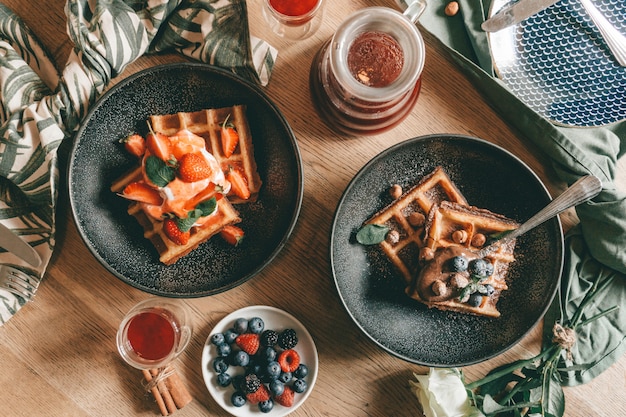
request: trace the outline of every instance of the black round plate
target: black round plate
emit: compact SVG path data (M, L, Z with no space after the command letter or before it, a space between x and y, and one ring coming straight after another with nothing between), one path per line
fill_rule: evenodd
M69 185L71 206L78 231L93 254L109 271L132 286L153 294L172 297L198 297L214 294L234 287L248 280L270 263L287 241L296 223L302 202L303 178L301 156L292 130L278 109L258 87L229 72L204 64L186 63L159 66L137 73L115 86L101 98L85 119L71 152L69 166ZM173 265L165 266L159 262L157 251L143 235L142 227L126 212L127 202L109 190L112 182L135 165L136 159L126 153L118 140L134 132L146 133L148 116L229 106L246 104L258 168L263 185L257 202L237 205L247 237L235 248L218 238L211 239Z
M509 290L502 295L498 304L502 316L495 319L430 309L406 295L404 280L378 248L362 246L355 241L355 234L365 221L390 202L389 189L395 183L407 188L439 165L443 167L470 204L496 212L521 222L527 220L551 200L547 190L540 180L522 161L503 149L480 139L455 135L435 135L410 139L385 150L362 168L346 189L338 205L332 228L330 254L335 283L345 307L358 327L379 346L402 359L421 365L443 367L468 365L488 359L506 350L519 341L542 317L555 295L563 265L563 236L560 220L556 217L517 239L516 258L509 271Z

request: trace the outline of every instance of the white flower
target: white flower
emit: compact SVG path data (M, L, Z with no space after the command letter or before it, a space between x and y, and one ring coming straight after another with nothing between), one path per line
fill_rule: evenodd
M461 378L460 372L456 369L438 368L431 368L428 375L420 375L414 374L417 382L411 380L409 382L422 406L425 417L484 417L483 413L479 411L476 407L472 406L466 390Z

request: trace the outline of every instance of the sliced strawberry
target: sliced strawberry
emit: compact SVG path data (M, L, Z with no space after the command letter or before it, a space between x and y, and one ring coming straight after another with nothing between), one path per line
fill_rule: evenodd
M152 155L154 155L163 161L169 161L172 157L172 145L169 137L163 134L159 133L149 132L146 138L146 144L147 148Z
M283 393L279 395L274 395L274 400L279 404L285 407L289 407L293 406L295 394L294 390L289 386L287 385L286 384Z
M190 236L190 232L188 231L185 232L181 231L175 219L169 218L164 221L163 228L164 232L169 239L176 244L181 245L185 245L188 243Z
M300 364L300 359L299 355L296 351L292 349L288 349L281 352L278 356L277 360L283 372L293 372L297 369Z
M119 141L124 144L126 151L133 155L137 157L141 157L145 153L146 149L146 144L145 140L141 135L137 134L132 134L124 138Z
M252 404L257 404L263 401L267 401L270 397L270 393L268 389L265 385L266 384L261 384L258 390L252 393L245 394L248 401Z
M222 145L223 152L225 157L230 157L234 152L239 142L239 137L238 133L231 122L228 121L230 114L222 124L220 133L221 137Z
M247 200L251 195L246 178L241 169L236 168L231 165L228 169L226 173L226 178L231 184L231 189L234 194L243 200Z
M243 333L238 336L235 340L236 345L242 350L250 355L254 355L258 351L260 344L260 337L258 334L250 333Z
M157 190L142 182L134 182L127 185L122 192L121 196L127 199L144 203L152 205L160 205L164 202L162 198Z
M179 178L185 182L194 182L203 180L210 177L212 175L212 171L209 165L203 156L197 153L190 153L183 155L179 162L177 171Z
M240 227L232 225L226 225L220 232L220 236L228 243L234 246L236 246L240 244L244 237L244 231Z
M214 183L210 183L208 186L186 202L184 207L186 211L192 210L199 204L204 201L208 200L213 197L214 197L218 200L222 198L222 194L219 192Z

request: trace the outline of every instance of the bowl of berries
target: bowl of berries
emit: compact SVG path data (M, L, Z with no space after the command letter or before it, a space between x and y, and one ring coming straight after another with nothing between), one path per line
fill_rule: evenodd
M209 393L222 408L234 416L250 416L265 414L274 417L284 416L294 411L306 400L312 391L316 380L318 369L318 355L313 339L304 326L292 315L275 307L265 306L250 306L233 312L224 317L213 329L207 339L202 352L202 374Z

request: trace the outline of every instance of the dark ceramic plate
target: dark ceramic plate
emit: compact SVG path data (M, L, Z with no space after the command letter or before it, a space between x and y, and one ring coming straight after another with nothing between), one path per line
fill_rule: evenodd
M355 235L364 221L391 202L388 190L395 183L406 189L440 164L456 184L470 204L503 214L520 222L528 219L551 200L548 192L538 177L520 160L501 148L482 140L464 136L438 135L411 139L387 149L364 166L347 187L337 207L331 234L331 264L337 289L346 309L359 328L383 349L407 361L428 366L464 366L488 359L506 350L519 341L542 317L554 297L561 274L563 259L563 236L559 219L555 218L518 238L515 261L509 271L510 289L501 296L498 307L502 314L500 318L492 319L430 309L405 295L404 280L377 247L365 247L355 242Z
M69 166L69 186L72 211L80 234L95 257L112 273L130 285L153 294L174 297L198 297L214 294L234 287L251 278L271 262L287 241L296 223L302 202L303 178L300 154L293 132L279 110L259 88L226 71L202 64L187 63L159 66L143 71L121 82L104 95L90 112L78 133L71 155ZM160 264L155 248L143 235L142 229L133 217L126 213L127 203L109 189L111 183L134 165L136 161L123 150L118 140L133 132L146 133L148 116L236 105L245 104L255 147L255 155L263 184L257 203L237 205L247 235L240 246L232 247L219 238L213 238L170 267Z

